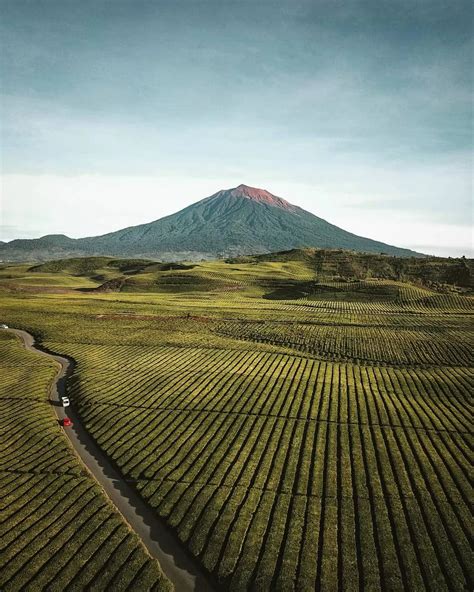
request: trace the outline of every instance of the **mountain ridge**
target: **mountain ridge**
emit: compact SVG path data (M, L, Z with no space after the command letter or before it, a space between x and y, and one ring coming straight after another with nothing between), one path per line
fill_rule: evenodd
M81 256L94 255L146 257L165 261L209 259L272 252L304 247L325 248L339 248L364 252L380 252L403 257L425 255L350 233L264 189L259 189L242 184L234 188L221 190L177 212L151 222L128 227L97 236L73 239L61 234L47 235L38 239L21 239L0 245L0 260L43 260L77 255Z

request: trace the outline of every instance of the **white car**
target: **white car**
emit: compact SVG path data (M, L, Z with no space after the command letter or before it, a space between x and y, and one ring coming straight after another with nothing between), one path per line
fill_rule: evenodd
M70 405L70 401L69 398L65 397L61 397L61 399L63 407L66 407Z
M3 329L7 329L9 328L8 325L4 324L0 324L0 328Z

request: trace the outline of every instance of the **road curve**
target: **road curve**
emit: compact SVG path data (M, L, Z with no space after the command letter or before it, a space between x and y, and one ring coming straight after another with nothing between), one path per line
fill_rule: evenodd
M44 351L36 347L34 337L26 331L15 329L8 329L21 339L25 348L54 360L61 366L51 386L49 395L59 421L67 416L73 420L73 427L63 429L78 456L91 474L101 486L125 520L141 539L151 556L158 560L164 573L173 584L177 592L212 592L215 588L208 578L166 525L148 506L135 490L130 486L82 425L80 419L70 405L66 413L60 402L60 397L66 395L66 381L73 369L73 362L67 358Z

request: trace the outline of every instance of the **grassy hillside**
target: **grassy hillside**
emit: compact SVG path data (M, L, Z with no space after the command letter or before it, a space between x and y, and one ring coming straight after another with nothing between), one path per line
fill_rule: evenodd
M358 279L379 278L405 281L424 285L439 289L447 288L454 286L469 288L474 287L474 261L470 259L431 257L422 258L410 257L403 258L390 256L386 254L370 254L339 250L296 249L289 251L251 257L245 257L228 260L229 263L251 263L300 261L316 274L316 278L327 279Z
M333 298L371 298L374 290L380 295L397 297L397 289L378 284L375 288L374 280L389 280L421 286L438 293L471 293L474 283L474 264L473 260L444 258L398 258L385 255L363 254L340 250L323 250L307 249L288 251L258 256L233 258L222 261L191 263L162 263L141 259L116 259L105 257L92 257L57 260L38 265L5 265L0 268L0 288L23 291L39 286L46 289L56 288L130 292L164 292L182 291L191 292L236 291L272 299L294 299L332 294ZM373 282L369 292L365 287L366 281Z
M78 364L68 387L86 428L155 511L166 520L182 543L227 590L344 590L351 592L388 590L461 591L472 587L473 577L470 543L470 469L472 464L473 298L441 281L447 268L464 262L445 260L422 261L436 276L436 286L411 275L420 270L408 259L403 274L394 276L393 259L381 256L367 261L347 253L304 251L172 267L140 262L132 273L112 267L109 260L59 264L62 269L17 267L2 270L0 297L0 320L32 331L50 350L72 356ZM114 291L105 291L94 277L111 271L110 278L122 282ZM31 275L46 282L56 277L56 291L44 291L36 284L25 290ZM95 285L84 289L84 280Z
M2 434L2 454L0 460L0 488L2 503L0 566L0 587L3 592L14 592L21 590L47 590L54 591L92 589L99 590L171 590L171 586L164 577L156 561L152 560L137 539L73 453L56 420L47 396L49 386L57 370L53 362L39 355L25 351L18 339L4 331L0 331L0 430Z

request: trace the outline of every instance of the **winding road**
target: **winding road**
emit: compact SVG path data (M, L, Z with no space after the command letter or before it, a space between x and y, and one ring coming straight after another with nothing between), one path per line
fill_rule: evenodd
M173 584L177 592L208 592L216 589L194 559L185 551L177 538L151 509L118 471L82 425L79 417L70 406L65 411L59 398L66 395L66 380L73 370L73 362L62 356L51 354L36 347L34 337L25 331L17 329L8 329L19 337L26 348L56 361L60 367L50 389L50 398L59 421L67 416L73 420L73 426L63 429L75 451L91 475L95 478L124 519L140 538L151 556L158 560L164 573Z

